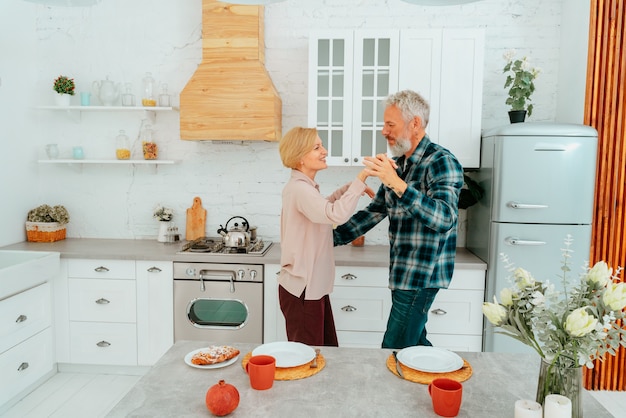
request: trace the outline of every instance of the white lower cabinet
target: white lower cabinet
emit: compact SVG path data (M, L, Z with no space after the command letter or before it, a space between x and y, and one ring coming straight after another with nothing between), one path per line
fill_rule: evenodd
M391 292L388 287L388 269L381 267L368 267L336 266L335 288L330 298L340 346L380 348L391 308ZM430 309L427 325L428 337L433 345L455 351L482 351L482 329L483 321L482 306L484 291L485 270L476 269L460 269L456 268L449 288L439 291ZM265 265L265 309L264 342L286 341L285 322L278 303L277 274L280 270L280 265Z
M46 282L7 298L0 301L0 414L3 405L54 370L54 343L51 325L51 295L50 284Z
M173 302L172 263L128 260L68 259L66 263L67 276L59 281L55 294L67 294L67 310L61 305L57 310L58 361L62 363L96 365L147 366L154 364L173 343Z

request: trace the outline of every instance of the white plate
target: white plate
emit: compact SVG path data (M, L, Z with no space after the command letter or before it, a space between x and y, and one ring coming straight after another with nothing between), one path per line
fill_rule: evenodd
M464 364L463 359L454 352L444 349L428 346L414 346L405 348L398 352L397 357L402 364L413 369L420 371L434 373L442 373L454 371L460 369Z
M314 349L307 345L296 342L273 342L271 343L264 344L252 350L252 355L270 355L276 359L276 367L285 368L299 366L312 361L315 356L315 352Z
M184 358L185 363L190 366L195 368L204 369L213 369L225 367L230 365L236 362L239 356L239 354L233 358L223 362L214 364L206 365L198 365L191 362L192 357L197 353L203 351L208 351L209 347L197 349L188 353Z

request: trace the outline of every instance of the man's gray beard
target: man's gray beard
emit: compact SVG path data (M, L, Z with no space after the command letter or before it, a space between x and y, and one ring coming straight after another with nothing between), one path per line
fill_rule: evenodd
M410 150L412 145L410 139L406 138L396 138L395 144L389 147L390 152L393 157L400 157Z

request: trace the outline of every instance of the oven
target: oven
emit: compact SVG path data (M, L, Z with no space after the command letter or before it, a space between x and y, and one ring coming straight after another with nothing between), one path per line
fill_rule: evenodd
M209 341L262 343L263 333L263 265L243 264L228 264L185 262L174 262L174 340L198 340Z

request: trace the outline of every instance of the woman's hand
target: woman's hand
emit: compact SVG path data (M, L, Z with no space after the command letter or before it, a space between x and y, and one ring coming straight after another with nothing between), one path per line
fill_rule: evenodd
M363 162L366 167L365 171L367 171L368 175L378 177L384 185L391 188L400 198L408 186L398 175L396 171L397 165L394 160L389 158L386 154L379 154L375 157L365 157Z

